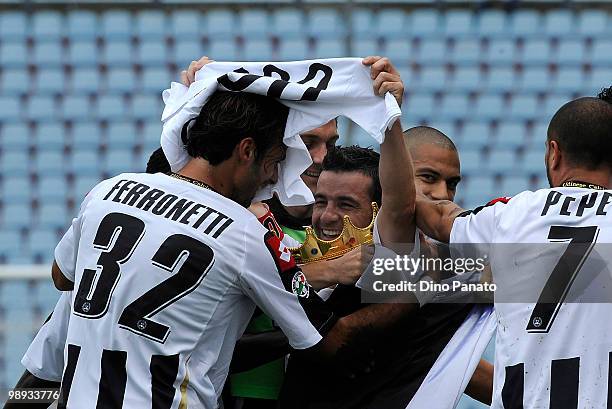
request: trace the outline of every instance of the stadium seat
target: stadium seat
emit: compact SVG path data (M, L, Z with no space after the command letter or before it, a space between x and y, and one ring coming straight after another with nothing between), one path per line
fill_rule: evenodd
M31 299L27 281L19 280L4 281L4 279L0 285L0 296L3 301L3 306L9 313L19 309L27 309L29 306L29 300Z
M488 169L487 174L505 174L510 172L519 167L518 165L515 153L513 150L499 148L492 151L489 156L487 163ZM482 190L489 191L495 190L493 189L489 190L485 189Z
M415 81L415 89L420 92L425 91L431 91L433 92L445 90L447 86L447 76L446 69L441 66L433 66L431 67L426 67L421 70L418 76Z
M40 11L32 15L32 24L31 31L35 41L43 40L48 41L54 40L55 41L59 40L63 33L65 24L63 20L63 15L56 11Z
M31 60L31 58L27 50L26 43L19 41L15 41L11 42L3 42L0 46L0 63L3 67L10 68L16 68L23 69L26 64Z
M537 97L533 95L525 94L520 94L513 97L510 103L510 109L509 113L512 118L516 119L537 118L540 112Z
M344 33L345 28L343 19L337 9L327 8L314 8L308 13L307 26L307 32L312 36L316 38L336 38Z
M514 62L515 58L515 40L510 39L499 38L501 39L495 39L491 41L485 54L484 55L485 60L490 64L505 64Z
M580 34L585 35L597 35L605 32L609 27L609 15L603 10L584 10L579 13L577 19L577 29Z
M414 120L430 117L432 115L434 108L434 99L432 95L428 93L422 94L411 94L406 102L407 104L407 111L405 107L404 109L408 116Z
M570 34L575 26L573 12L567 9L556 9L547 11L544 16L544 22L543 27L546 34L550 36L558 36Z
M21 200L7 198L3 200L9 204L4 205L0 213L2 218L0 222L0 226L2 226L2 230L13 230L29 228L32 222L32 215L30 206L26 204L24 205L23 199Z
M549 91L551 86L551 76L552 76L547 67L539 66L537 67L530 67L525 69L520 77L520 81L519 85L522 91L533 92L539 91L544 92Z
M470 38L466 39L458 40L455 44L451 51L449 60L457 64L476 64L481 58L482 52L480 44L477 39Z
M585 59L585 46L583 41L578 39L565 39L560 42L558 50L556 54L556 61L560 64L580 64L584 63Z
M166 18L163 11L159 10L140 10L135 17L135 33L141 40L156 40L160 42L164 40L167 25Z
M113 121L108 128L106 142L108 149L114 149L118 148L127 149L131 149L135 147L137 143L137 135L133 121Z
M233 35L228 37L222 37L211 39L210 43L210 47L207 55L214 56L215 59L221 61L235 61L240 60L238 56L239 54L238 47L236 42L233 38Z
M83 174L76 174L75 177L75 182L72 195L75 201L78 203L83 200L89 191L96 185L100 182L100 178L98 176Z
M193 40L199 37L204 20L198 11L191 9L189 10L177 10L173 11L170 17L170 35L176 40L181 40L176 43L178 44L184 40Z
M529 180L524 176L504 176L502 183L502 188L503 194L509 196L513 196L519 193L530 189Z
M0 134L2 137L0 146L10 151L15 150L26 151L32 141L30 140L31 133L27 124L20 122L8 123L2 125L0 129Z
M546 39L536 39L525 42L522 54L521 55L521 61L526 65L541 65L546 63L550 60L551 54L549 41Z
M378 36L385 37L389 40L401 38L406 36L405 33L406 28L409 27L408 20L404 10L393 8L386 8L379 11L374 26L374 22L370 22L370 30L374 28L373 32ZM364 20L362 23L366 23ZM363 27L361 27L362 31Z
M77 95L81 95L85 93L96 93L100 88L100 76L98 71L94 68L83 68L83 69L74 70L70 83L71 84L70 88L73 94Z
M102 53L103 57L101 61L112 67L127 66L132 65L132 57L135 53L133 52L129 38L123 38L106 42Z
M98 174L101 170L101 165L96 151L94 150L80 147L74 149L71 155L68 156L67 164L69 171L75 174L86 174L91 175Z
M467 95L463 94L445 94L442 100L441 106L438 109L438 115L448 119L456 119L465 117L468 113L470 107Z
M600 67L594 68L592 72L587 81L586 88L589 91L588 94L594 94L595 92L599 92L602 88L610 86L610 80L612 77L612 67L609 66L605 67Z
M462 174L467 175L472 175L481 170L483 159L481 154L479 150L462 149L459 153L461 164L461 168Z
M95 106L95 115L98 119L109 120L115 120L123 118L127 115L126 108L122 97L114 95L103 95L98 97L97 102Z
M526 139L526 131L524 125L519 122L502 122L497 129L495 141L495 147L499 148L515 150L523 146Z
M65 142L65 130L62 124L54 121L50 123L40 123L36 129L36 143L39 153L44 152L50 149L63 149Z
M453 74L448 84L450 90L455 91L464 91L462 92L476 91L480 89L482 85L482 76L478 68L470 66L466 67L461 67L456 69Z
M37 280L33 289L32 296L36 303L39 308L44 311L50 311L57 302L59 298L61 293L57 291L52 282L49 282L49 280Z
M89 101L87 97L75 95L67 95L63 100L61 107L61 118L65 119L76 120L80 120L89 118L91 114L91 110L89 106Z
M151 121L146 123L142 130L141 138L143 142L143 151L150 154L156 149L160 147L160 138L162 129L161 124L159 120Z
M300 60L306 58L309 54L308 47L305 39L301 38L295 38L293 39L285 39L280 42L279 55L280 60L290 61L295 60Z
M504 110L504 104L501 96L496 95L492 94L485 94L480 97L477 100L475 108L475 112L478 117L485 119L496 118L501 117Z
M65 178L63 174L53 174L41 173L38 178L38 182L36 188L37 197L40 199L41 205L47 202L57 202L55 203L63 202L67 198L68 188Z
M239 13L239 25L238 25L240 33L246 38L265 38L269 33L270 25L271 27L270 17L266 11L259 9L255 10L245 9Z
M38 228L49 229L59 229L64 230L69 225L70 217L67 212L64 203L56 203L44 201L41 204L38 210L38 215L36 219L36 225Z
M19 99L17 97L9 96L4 97L0 95L0 105L3 109L0 109L0 121L7 122L16 121L21 115L21 108Z
M596 65L606 66L609 67L610 65L610 55L612 55L612 39L596 39L593 45L591 56L591 62Z
M34 43L32 62L38 67L59 67L65 60L62 47L59 41L51 42L40 39Z
M31 120L44 121L52 121L56 114L56 104L53 97L49 96L40 96L34 95L29 97L27 101L25 113L25 117Z
M254 39L246 38L244 45L244 54L245 60L250 61L271 61L274 59L273 54L272 42L268 39Z
M39 150L34 157L33 165L35 170L40 177L42 175L55 176L63 175L66 169L64 163L65 159L63 149L58 148L54 149L47 147L47 148ZM63 189L61 192L66 193Z
M131 14L126 10L110 10L102 13L101 18L101 32L104 38L109 40L120 39L128 39L132 34L132 29L133 27Z
M335 39L320 39L316 41L314 51L313 58L331 58L336 57L340 55L347 55L346 48L345 44L341 40Z
M478 15L477 28L477 34L488 37L501 36L507 31L507 14L500 10L485 10Z
M0 172L6 180L7 177L18 176L25 176L29 170L29 156L27 150L23 149L17 150L11 150L4 148L0 157ZM2 196L3 200L6 197Z
M204 49L202 45L199 40L190 39L182 40L175 44L174 55L174 62L180 67L187 67L192 60L197 59L202 56L206 54ZM216 56L213 58L217 58Z
M3 194L2 198L5 204L19 203L23 204L33 198L30 179L25 172L20 174L16 172L5 172L2 187Z
M141 40L138 49L136 61L144 65L156 65L160 66L166 64L168 60L168 55L165 43L162 39L149 39L148 36L146 40Z
M138 169L134 161L134 157L131 150L129 149L111 148L113 149L108 149L104 161L103 169L111 176L117 175L123 173L137 171L142 171L142 169Z
M350 22L351 30L354 35L353 40L364 37L367 38L371 38L372 34L372 28L375 27L375 22L376 18L373 11L369 8L353 8L350 17ZM379 34L384 34L384 29L382 33Z
M464 36L472 32L475 25L473 19L473 13L469 10L458 10L456 9L447 11L444 16L444 31L447 36Z
M301 10L292 8L280 8L275 10L272 16L272 29L274 33L282 33L282 38L297 37L304 36L305 18Z
M418 62L425 65L432 64L440 64L446 61L447 55L447 49L445 41L441 39L426 39L421 42L416 58Z
M355 37L351 39L351 55L357 55L361 56L366 55L377 55L382 54L379 48L379 45L377 40L370 38L361 38ZM397 57L406 58L402 51L398 51L396 45L392 46L387 43L385 55L389 55L393 62ZM406 46L407 42L403 40L393 41L400 49Z
M86 39L94 40L98 33L98 19L96 13L90 11L80 10L76 10L74 11L70 11L67 16L67 31L69 38L82 40Z
M22 249L22 243L21 236L18 231L12 230L5 230L3 226L0 230L0 255L5 259L10 257L14 255L18 255Z
M490 134L489 125L485 122L475 121L471 120L464 125L458 145L461 151L466 150L481 151L483 147L490 145Z
M552 115L562 106L566 103L573 99L571 95L563 94L555 94L551 95L547 95L544 106L544 110L543 114L548 118L552 118Z
M511 33L516 36L531 36L535 34L540 30L541 24L541 17L538 11L531 10L517 10L511 14Z
M101 129L99 125L91 120L83 120L75 123L72 130L71 137L72 146L77 149L90 150L97 149L101 142L102 142Z
M69 43L68 51L67 62L79 70L85 67L94 67L98 64L100 57L100 53L94 39L78 40L75 39Z
M426 37L437 32L441 19L440 14L434 9L426 8L424 9L415 9L410 15L410 25L408 29L410 33L413 37Z
M543 149L537 150L532 149L526 152L520 165L521 170L529 174L535 174L540 173L544 171L544 154Z
M389 57L395 66L407 65L414 59L412 43L409 39L401 38L389 38L386 43L384 55ZM353 55L359 55L363 56L370 55L382 55L377 43L372 40L369 45L370 49L364 48L358 51L353 49ZM364 43L368 40L361 40Z
M108 93L117 94L132 93L138 85L136 76L132 68L128 67L129 68L111 68L108 72L106 78L106 84L105 88Z
M36 92L39 94L58 94L63 93L65 88L65 84L64 73L62 69L53 69L55 68L48 69L41 67L38 72L36 79Z
M235 36L236 34L234 31L237 26L237 22L234 14L231 10L225 9L211 9L206 14L205 34L210 38L221 39ZM221 58L211 53L211 55L216 59Z
M0 75L0 95L8 95L15 96L29 93L32 81L30 76L25 69L5 69Z
M38 229L31 232L30 239L30 252L35 261L38 259L42 262L48 262L54 259L53 258L54 250L58 242L55 232L53 230L45 229Z
M566 92L570 93L579 92L584 89L584 85L585 81L584 74L580 67L561 67L557 73L554 80L553 85L553 89L557 92Z
M483 200L477 200L478 205L482 205L487 201L495 195L492 193L498 190L493 175L488 174L484 175L480 175L470 174L465 179L465 185L460 188L465 189L468 196L481 196L485 191L487 197Z
M132 100L132 107L131 112L133 117L137 119L153 119L159 122L159 116L162 111L162 104L161 95L156 93L157 94L145 95L139 95L135 96Z
M29 32L29 22L26 13L21 11L3 11L0 15L0 39L4 42L11 42L17 40L23 40Z

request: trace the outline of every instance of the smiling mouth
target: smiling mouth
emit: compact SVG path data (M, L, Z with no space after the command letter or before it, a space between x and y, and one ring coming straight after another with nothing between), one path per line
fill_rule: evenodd
M341 230L323 229L321 229L321 238L325 240L331 240L337 238L342 232Z

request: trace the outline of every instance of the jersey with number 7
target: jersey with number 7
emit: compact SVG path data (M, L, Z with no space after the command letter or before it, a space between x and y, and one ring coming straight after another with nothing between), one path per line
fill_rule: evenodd
M456 252L468 243L478 243L478 255L489 257L497 290L495 296L495 308L498 320L495 356L494 394L491 408L510 409L534 408L551 409L606 408L612 407L608 397L612 392L611 363L612 359L612 253L609 246L612 241L612 195L610 191L571 187L561 187L521 193L510 200L502 200L463 214L454 220L450 240Z

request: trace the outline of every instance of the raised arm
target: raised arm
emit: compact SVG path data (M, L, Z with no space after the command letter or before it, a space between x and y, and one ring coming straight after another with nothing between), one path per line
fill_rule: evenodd
M416 200L416 221L419 228L424 234L439 241L447 243L450 241L450 236L453 224L456 217L465 211L454 202L446 200L438 201L434 201L419 193Z

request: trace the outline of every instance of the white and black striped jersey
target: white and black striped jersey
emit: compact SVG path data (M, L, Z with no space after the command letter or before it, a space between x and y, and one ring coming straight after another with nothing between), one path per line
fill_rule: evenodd
M609 408L612 389L610 371L612 359L612 258L610 248L612 241L612 192L578 187L562 187L522 193L508 200L497 201L456 218L451 233L451 242L455 249L463 243L477 243L481 254L489 256L496 287L495 308L498 322L496 339L493 408L517 409L528 408L548 409Z
M55 257L62 272L75 283L64 357L64 367L59 408L215 408L225 380L235 343L244 331L256 304L278 323L295 349L309 348L321 340L321 336L302 306L315 296L287 249L276 236L266 230L248 210L216 192L164 174L122 174L99 184L89 193L71 227L56 248Z

